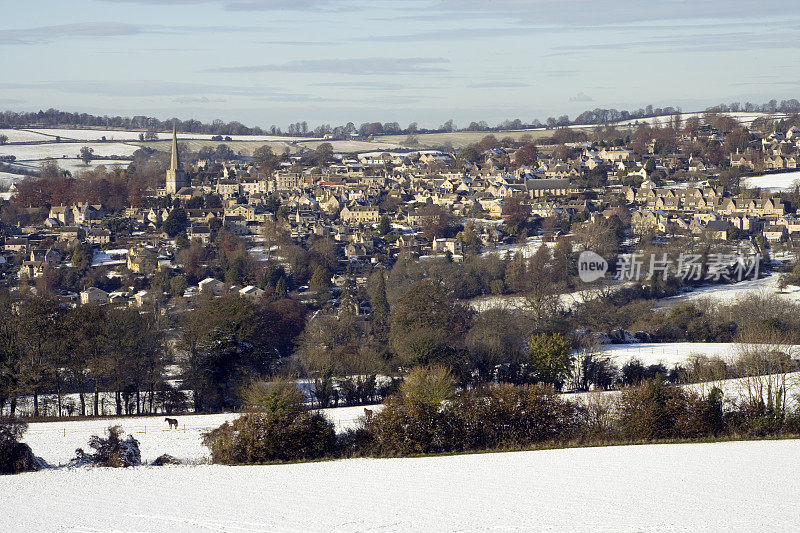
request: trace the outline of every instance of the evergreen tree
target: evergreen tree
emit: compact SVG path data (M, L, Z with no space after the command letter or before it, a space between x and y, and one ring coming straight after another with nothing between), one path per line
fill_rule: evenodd
M529 343L529 360L532 376L536 381L552 385L557 389L561 388L565 380L571 376L574 364L574 360L569 342L561 334L557 333L552 335L545 334L532 336Z

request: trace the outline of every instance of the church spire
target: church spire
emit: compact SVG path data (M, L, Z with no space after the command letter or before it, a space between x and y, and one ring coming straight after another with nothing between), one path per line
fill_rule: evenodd
M178 154L177 140L176 129L173 125L173 133L172 146L171 159L170 170L176 171L180 169L180 164Z
M189 185L188 179L185 173L181 168L178 151L176 127L173 127L172 151L171 156L170 167L166 172L166 181L165 194L174 194L180 190L180 189Z

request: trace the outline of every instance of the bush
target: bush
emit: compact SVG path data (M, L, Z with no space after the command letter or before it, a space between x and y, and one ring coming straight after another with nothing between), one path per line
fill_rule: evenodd
M540 384L516 386L508 384L499 384L463 392L453 404L457 442L465 449L474 449L521 446L525 447L547 441L559 441L567 439L572 435L577 423L575 406L559 397L552 387Z
M514 386L509 384L491 385L454 394L452 377L440 367L428 367L415 370L402 385L399 393L389 397L385 402L383 410L366 422L365 426L372 439L372 450L379 455L396 455L445 452L519 446L523 447L546 441L568 438L576 426L576 409L572 404L560 398L551 386L539 385Z
M722 413L722 395L718 388L714 388L707 398L679 387L668 386L660 375L653 379L645 382L640 386L623 389L616 400L617 421L616 426L620 437L631 440L651 440L677 438L699 438L718 435L724 428Z
M309 412L304 405L302 392L293 383L280 382L271 384L258 383L250 386L244 395L250 411L230 423L226 423L203 436L203 444L210 448L213 462L224 464L256 463L316 459L332 454L336 444L336 437L333 426L322 414Z
M4 417L0 419L0 474L13 474L23 472L39 470L45 466L44 462L33 455L31 448L27 444L18 442L27 429L27 425L24 421L11 417Z
M110 426L106 431L108 437L104 438L94 435L89 439L89 447L96 451L92 454L87 454L80 448L76 450L76 458L70 463L74 466L90 465L115 468L141 465L141 455L138 442L131 434L125 439L120 438L124 432L120 426Z
M336 436L332 424L320 413L303 412L292 417L277 417L261 413L247 413L230 423L226 423L203 436L203 444L210 448L213 462L223 464L263 463L268 462L317 459L333 453L336 442Z

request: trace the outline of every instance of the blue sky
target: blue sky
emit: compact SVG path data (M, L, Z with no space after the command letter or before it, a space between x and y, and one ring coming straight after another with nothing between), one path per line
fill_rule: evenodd
M32 1L0 0L3 16L0 20L0 109L35 110L51 107L102 114L233 120L264 127L305 120L310 124L376 121L437 126L451 117L459 126L478 119L493 124L511 117L529 121L596 108L634 109L649 104L696 110L721 102L800 98L800 4L792 2L776 7L745 0L493 0L109 0Z

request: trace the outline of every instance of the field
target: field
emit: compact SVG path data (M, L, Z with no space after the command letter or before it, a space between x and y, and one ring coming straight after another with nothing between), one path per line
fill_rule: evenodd
M202 466L63 469L0 477L4 508L13 511L0 517L3 531L229 531L639 531L788 531L797 529L797 510L791 495L800 490L800 440L628 446L396 459L361 459L269 466Z
M757 187L775 192L792 189L796 182L800 181L800 171L772 174L748 177L744 180L744 184L749 187Z
M276 154L282 153L288 148L291 153L296 153L302 149L314 149L322 143L331 143L335 152L361 152L397 149L399 145L380 142L354 141L326 141L314 140L310 141L298 140L273 142L275 141L250 140L216 141L195 139L180 141L186 145L188 149L195 152L204 147L216 148L219 144L225 144L235 152L245 155L252 155L254 149L268 144ZM139 142L136 144L167 152L171 146L169 142L149 142L143 143Z
M288 148L292 154L298 151L297 147L286 142L281 141L277 142L253 141L217 141L194 139L190 140L180 140L180 143L185 145L191 151L196 152L205 147L215 148L221 144L225 144L236 153L248 156L251 156L256 148L266 145L270 146L275 154L282 154ZM171 143L167 141L159 141L157 142L137 142L136 145L150 148L161 151L171 151Z
M724 303L733 303L741 299L755 295L768 296L775 295L780 298L792 301L800 301L800 287L791 285L782 290L778 288L779 274L773 275L752 280L746 280L732 284L723 284L711 285L680 294L676 296L659 300L659 306L670 306L682 302L695 302L708 299L714 301Z
M680 342L678 343L651 343L603 345L598 348L598 352L609 356L620 366L633 358L640 360L643 364L648 365L661 363L669 369L675 365L684 363L693 355L701 354L710 357L720 357L727 360L737 357L740 353L741 346L735 343L704 343ZM795 358L798 357L800 346L786 346L781 348Z
M526 136L534 140L544 137L548 137L553 134L553 130L539 129L534 130L491 132L465 132L421 134L417 135L419 146L426 147L430 147L451 146L457 149L476 143L488 135L493 135L499 139L509 137L517 141ZM407 135L389 135L377 137L379 141L393 144L404 145L407 139ZM591 132L591 127L586 129Z
M75 449L79 447L86 449L88 440L92 435L102 435L106 428L112 425L120 425L127 434L131 434L139 441L143 462L151 462L162 454L170 454L183 460L192 462L205 461L209 458L209 450L201 444L201 434L237 417L236 413L209 415L175 415L179 422L179 429L170 431L163 416L106 418L89 420L45 422L31 423L24 439L32 448L37 456L41 457L52 465L64 465L75 456ZM364 415L363 407L330 408L322 411L331 421L339 432L355 426L359 417Z
M9 144L0 146L0 155L14 155L18 161L40 160L46 158L78 158L81 148L85 146L92 148L96 156L110 156L115 155L124 157L132 155L139 147L135 145L114 142L96 143L89 142L83 143L67 142L55 143L43 144Z
M143 131L139 131L80 129L33 129L31 130L0 130L0 133L7 131L16 131L21 133L25 131L52 138L59 135L62 139L85 140L100 140L105 136L107 140L130 141L138 141ZM243 135L234 135L230 136L233 141L283 141L312 140L312 137L301 138L284 136L260 135L253 136ZM177 133L179 140L187 139L206 140L211 140L212 134L190 133ZM161 132L156 134L159 140L171 140L172 132ZM32 140L44 140L41 136Z

